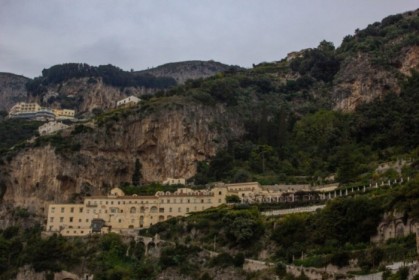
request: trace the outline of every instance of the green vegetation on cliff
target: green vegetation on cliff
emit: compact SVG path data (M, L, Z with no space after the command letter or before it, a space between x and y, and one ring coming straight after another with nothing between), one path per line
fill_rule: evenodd
M102 79L104 83L112 86L124 88L125 87L140 87L162 89L176 85L176 81L172 78L164 77L155 77L149 74L137 75L133 73L125 71L112 65L101 65L97 67L86 64L74 63L66 63L68 64L56 65L42 71L42 76L36 78L30 81L26 84L27 90L34 95L40 95L46 91L46 86L50 84L59 84L73 78L89 78L88 83L97 83L98 78Z
M419 136L419 118L418 114L419 100L416 93L419 86L419 73L415 72L407 81L403 83L400 95L390 93L384 96L382 100L360 106L354 113L344 113L322 109L297 119L292 112L278 111L275 116L275 111L269 110L270 116L265 115L258 120L257 115L247 122L246 129L247 133L241 141L231 141L226 149L221 151L208 163L198 163L198 173L195 178L197 183L203 183L220 180L236 182L243 181L258 180L262 182L293 181L292 176L310 176L315 180L323 178L332 173L337 173L337 179L342 183L370 179L377 162L387 160L394 156L408 154L417 148ZM262 178L272 178L267 181ZM417 156L414 152L412 156Z

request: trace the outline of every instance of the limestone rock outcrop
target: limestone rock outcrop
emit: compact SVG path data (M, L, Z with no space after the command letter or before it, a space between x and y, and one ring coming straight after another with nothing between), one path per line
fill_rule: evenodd
M347 112L354 111L357 106L361 104L370 102L379 97L390 92L399 93L400 91L399 83L397 77L392 73L383 69L377 70L377 68L372 65L370 58L367 54L359 54L359 55L344 62L334 82L335 86L334 85L332 96L334 100L334 109L345 111Z
M142 173L144 182L162 181L168 177L181 178L189 178L195 174L197 161L205 160L216 154L220 147L224 147L230 139L236 139L244 133L243 124L236 118L228 114L223 106L207 107L191 103L154 111L148 115L139 113L133 109L130 114L115 121L109 121L88 132L73 135L71 140L63 136L64 141L74 141L80 146L78 151L57 152L51 145L30 148L20 152L2 167L3 172L1 185L5 187L2 203L14 207L21 207L41 216L45 214L48 203L74 201L80 194L104 194L112 187L117 186L124 182L131 182L136 158L142 163Z
M26 101L27 95L26 87L25 86L26 82L31 79L25 77L9 73L0 73L0 110L8 111L14 104L18 102L22 102Z

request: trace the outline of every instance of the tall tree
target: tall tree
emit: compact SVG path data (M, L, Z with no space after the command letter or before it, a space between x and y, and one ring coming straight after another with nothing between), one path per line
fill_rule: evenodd
M142 177L141 170L142 166L138 158L137 158L135 162L134 168L134 172L132 176L132 184L135 186L139 186L141 185L141 181Z

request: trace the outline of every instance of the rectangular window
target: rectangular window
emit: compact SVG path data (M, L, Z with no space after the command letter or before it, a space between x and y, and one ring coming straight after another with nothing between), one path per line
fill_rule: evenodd
M50 217L50 222L52 223L54 221L54 217Z
M69 221L70 223L73 222L73 217L69 217Z
M79 209L79 213L82 213L83 211L83 207L80 207Z
M60 221L61 223L64 222L64 217L60 217Z
M61 213L64 213L64 207L61 207Z
M172 208L169 208L169 212L171 213L172 212Z
M189 212L189 208L186 208L186 213L188 213Z
M55 207L52 207L51 209L51 213L55 213Z
M70 209L70 213L74 213L74 207L71 207Z

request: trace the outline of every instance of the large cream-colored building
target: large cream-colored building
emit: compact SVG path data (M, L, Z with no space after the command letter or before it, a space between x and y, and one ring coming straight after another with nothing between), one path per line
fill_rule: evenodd
M58 120L67 119L74 119L75 115L75 110L65 109L54 109L52 110L54 114Z
M184 216L192 212L201 211L209 208L218 206L224 203L228 190L224 187L216 187L209 191L205 190L195 191L188 188L180 188L175 193L167 192L158 192L153 196L136 196L138 195L127 196L118 188L113 189L108 196L86 197L83 204L49 204L46 231L59 233L65 236L81 236L89 234L93 232L113 232L122 233L128 230L146 228L156 223L178 216Z
M21 102L16 104L10 109L9 114L9 115L13 116L22 113L33 113L37 112L42 109L41 108L37 103L29 103Z
M46 108L42 107L36 103L29 103L21 102L16 104L10 109L9 113L9 117L12 118L33 119L38 120L52 120L73 119L75 115L75 111L68 109L54 109Z
M129 196L125 195L121 189L117 188L112 189L109 195L103 196L86 197L82 204L49 204L46 232L56 232L66 236L81 236L96 232L98 233L109 232L124 233L135 229L147 228L156 223L164 221L177 216L184 216L192 212L200 211L226 203L226 196L237 195L243 203L262 203L291 202L299 200L326 199L326 195L322 193L321 189L314 190L308 185L285 185L263 186L256 182L230 184L216 183L211 190L193 190L189 188L180 188L174 192L158 192L153 196L139 196L135 195Z

